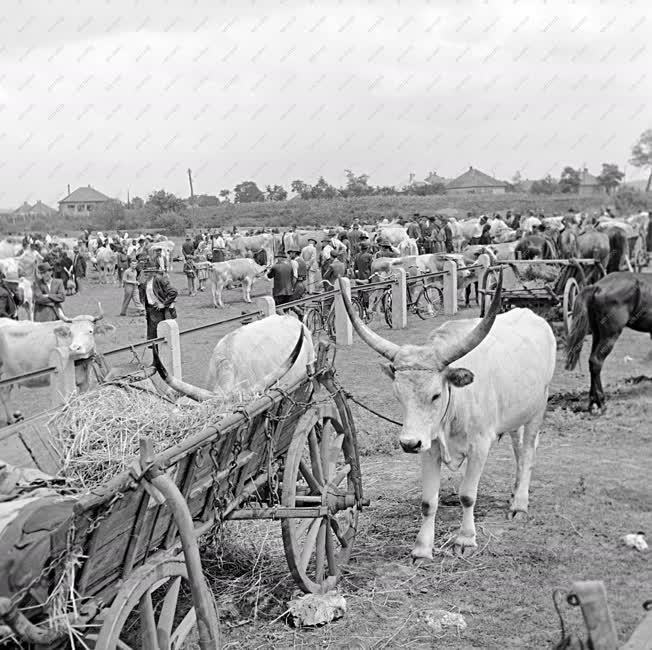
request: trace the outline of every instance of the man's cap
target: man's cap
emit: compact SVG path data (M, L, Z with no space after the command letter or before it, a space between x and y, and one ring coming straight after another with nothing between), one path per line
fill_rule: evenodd
M159 267L153 266L148 266L143 269L143 272L148 273L156 273L160 271L162 271Z
M295 247L287 249L287 253L295 253L300 254L301 251L297 248L293 248Z
M188 234L186 234L185 239L190 240L191 238L192 237Z
M317 239L312 237L311 237L306 240L309 242L314 242L315 244L317 243Z
M336 236L336 231L334 230L330 230L328 233L328 237L330 237L331 238Z
M361 241L359 245L361 249L368 249L369 247L369 242L367 241Z
M52 268L50 264L46 262L44 262L39 264L37 268L38 268L39 273L44 273L48 271L52 271Z
M361 243L364 240L368 240L369 238L369 237L366 233L362 233L360 237Z

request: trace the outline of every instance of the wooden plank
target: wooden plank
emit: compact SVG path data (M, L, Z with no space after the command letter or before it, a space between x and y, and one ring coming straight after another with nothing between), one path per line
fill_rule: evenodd
M57 453L50 441L50 433L46 422L52 417L52 412L45 412L37 416L1 429L0 434L0 458L4 461L16 466L37 469L51 475L57 474L60 469L60 461Z
M628 641L622 646L621 650L652 650L652 611L649 611L646 616L636 629Z

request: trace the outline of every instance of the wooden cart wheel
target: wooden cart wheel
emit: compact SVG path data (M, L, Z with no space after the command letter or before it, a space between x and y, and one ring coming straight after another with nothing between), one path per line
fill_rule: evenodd
M97 650L164 650L181 649L197 625L195 610L193 606L186 568L183 559L165 559L151 566L145 565L136 570L124 583L115 597L111 606L102 617L101 629L95 634L89 633L87 637L90 646ZM213 597L209 594L210 600L213 604L213 615L209 623L215 639L219 639L219 623L217 609Z
M563 315L566 334L569 335L572 327L572 314L574 306L580 291L579 285L576 279L570 276L565 283L563 298Z
M480 288L481 292L480 305L480 317L484 317L484 316L490 305L493 298L493 292L498 284L498 273L496 269L488 269L483 273Z
M325 593L334 588L351 554L357 530L359 510L356 500L356 484L359 480L351 469L358 466L349 432L343 425L336 409L331 404L309 409L298 422L286 457L283 477L282 506L292 508L324 508L324 515L308 518L285 518L281 522L285 553L290 570L298 585L306 592Z

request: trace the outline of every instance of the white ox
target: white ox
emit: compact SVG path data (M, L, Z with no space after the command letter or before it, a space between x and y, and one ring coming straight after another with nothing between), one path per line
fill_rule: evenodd
M104 317L100 307L98 315L80 315L70 319L60 310L61 320L48 322L15 321L8 318L0 318L0 378L4 379L44 368L50 366L50 354L57 348L66 356L77 358L87 358L95 352L95 335L106 333L115 329L112 325L105 325L99 322ZM51 376L47 375L26 380L17 384L28 387L39 387L49 385ZM12 384L0 388L0 395L9 421L9 401ZM87 374L77 367L76 380L82 390L86 388Z
M459 555L477 546L474 512L479 480L492 443L504 433L510 433L516 461L516 479L510 510L512 516L527 513L531 473L533 469L540 427L546 410L549 387L555 369L556 345L554 334L546 321L527 309L515 309L499 316L502 276L485 319L467 319L447 322L433 332L426 345L399 345L384 339L364 325L355 312L346 294L342 292L348 314L358 334L373 349L388 360L382 370L393 382L394 393L401 405L403 424L399 439L404 452L421 453L423 489L422 504L422 525L411 556L415 559L432 557L435 515L437 511L442 462L455 471L466 458L467 463L459 492L463 512L461 526L453 542L454 549Z
M267 267L259 265L251 258L243 258L220 262L212 263L209 273L209 277L214 307L222 308L224 305L222 298L222 292L225 287L237 282L242 282L243 298L245 302L250 303L252 302L250 294L251 288L255 279L263 276L267 270Z
M406 228L399 226L384 226L379 229L376 241L379 239L383 239L389 242L393 246L398 247L400 243L409 239Z
M401 256L410 256L419 254L417 242L414 238L409 238L398 243L398 248L399 252Z
M260 393L276 382L283 386L291 386L306 375L306 365L314 363L315 356L311 333L300 321L291 316L273 315L243 326L223 337L215 346L208 367L207 390L168 376L156 354L154 362L163 379L178 392L198 401L217 397L241 399L245 395Z
M272 262L277 248L280 246L280 235L275 235L272 233L264 233L257 235L236 237L229 242L225 242L228 249L236 255L242 257L252 256L261 249L265 251L268 263Z
M22 248L22 243L10 240L2 240L0 243L0 259L15 257L21 252Z
M97 249L95 256L96 265L99 271L99 280L102 285L108 282L115 283L116 278L115 274L117 262L117 253L107 246Z

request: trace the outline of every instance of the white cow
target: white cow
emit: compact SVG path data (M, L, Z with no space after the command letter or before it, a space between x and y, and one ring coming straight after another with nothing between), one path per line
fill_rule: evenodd
M267 270L267 267L259 265L251 258L243 258L220 262L212 263L209 275L213 301L213 306L223 308L224 306L222 295L223 288L235 282L242 282L243 294L244 301L248 303L252 302L250 294L251 288L255 279L263 276Z
M117 262L117 253L108 246L97 248L95 258L99 273L99 280L102 285L108 282L115 283L116 278L115 273Z
M244 236L235 237L232 241L227 243L228 249L240 258L250 256L262 249L265 251L268 262L274 259L275 253L281 242L281 234L263 233L258 235Z
M48 322L17 321L7 318L0 318L0 378L4 379L50 366L50 354L57 347L65 354L78 358L86 358L95 352L95 336L114 330L113 326L100 323L103 316L100 306L98 315L80 315L70 319L60 312L61 320ZM51 376L47 375L23 381L19 385L29 387L37 387L49 385ZM9 420L9 401L12 384L0 389L0 396ZM84 390L87 377L85 372L78 371L76 378L79 386Z
M384 239L397 248L400 243L409 239L406 229L402 226L385 226L380 229L376 239Z
M412 238L408 238L407 240L402 240L398 245L398 249L401 256L405 256L418 255L419 253L417 244L416 240Z
M3 259L18 256L22 249L22 243L10 240L2 240L0 243L0 259Z
M243 394L259 393L278 381L279 385L291 386L306 375L306 366L315 362L315 354L310 331L297 319L291 316L273 315L243 326L225 336L216 344L209 362L207 382L208 389L199 388L169 376L156 356L155 364L163 379L177 391L199 401L220 396L224 398L236 397L241 398Z
M527 309L514 309L499 316L502 277L485 319L467 319L447 322L433 332L426 345L399 345L384 339L363 324L343 291L345 306L356 331L369 346L388 360L382 369L393 382L394 393L401 405L403 425L398 441L405 452L421 454L423 485L422 508L423 520L412 554L413 559L432 558L435 514L437 510L442 462L455 471L466 459L467 463L459 492L463 512L461 526L453 542L454 550L459 553L477 547L474 511L479 480L492 443L504 433L510 433L517 466L514 492L510 507L511 516L527 513L531 473L533 469L540 427L546 410L549 387L555 369L556 345L554 334L546 321Z

